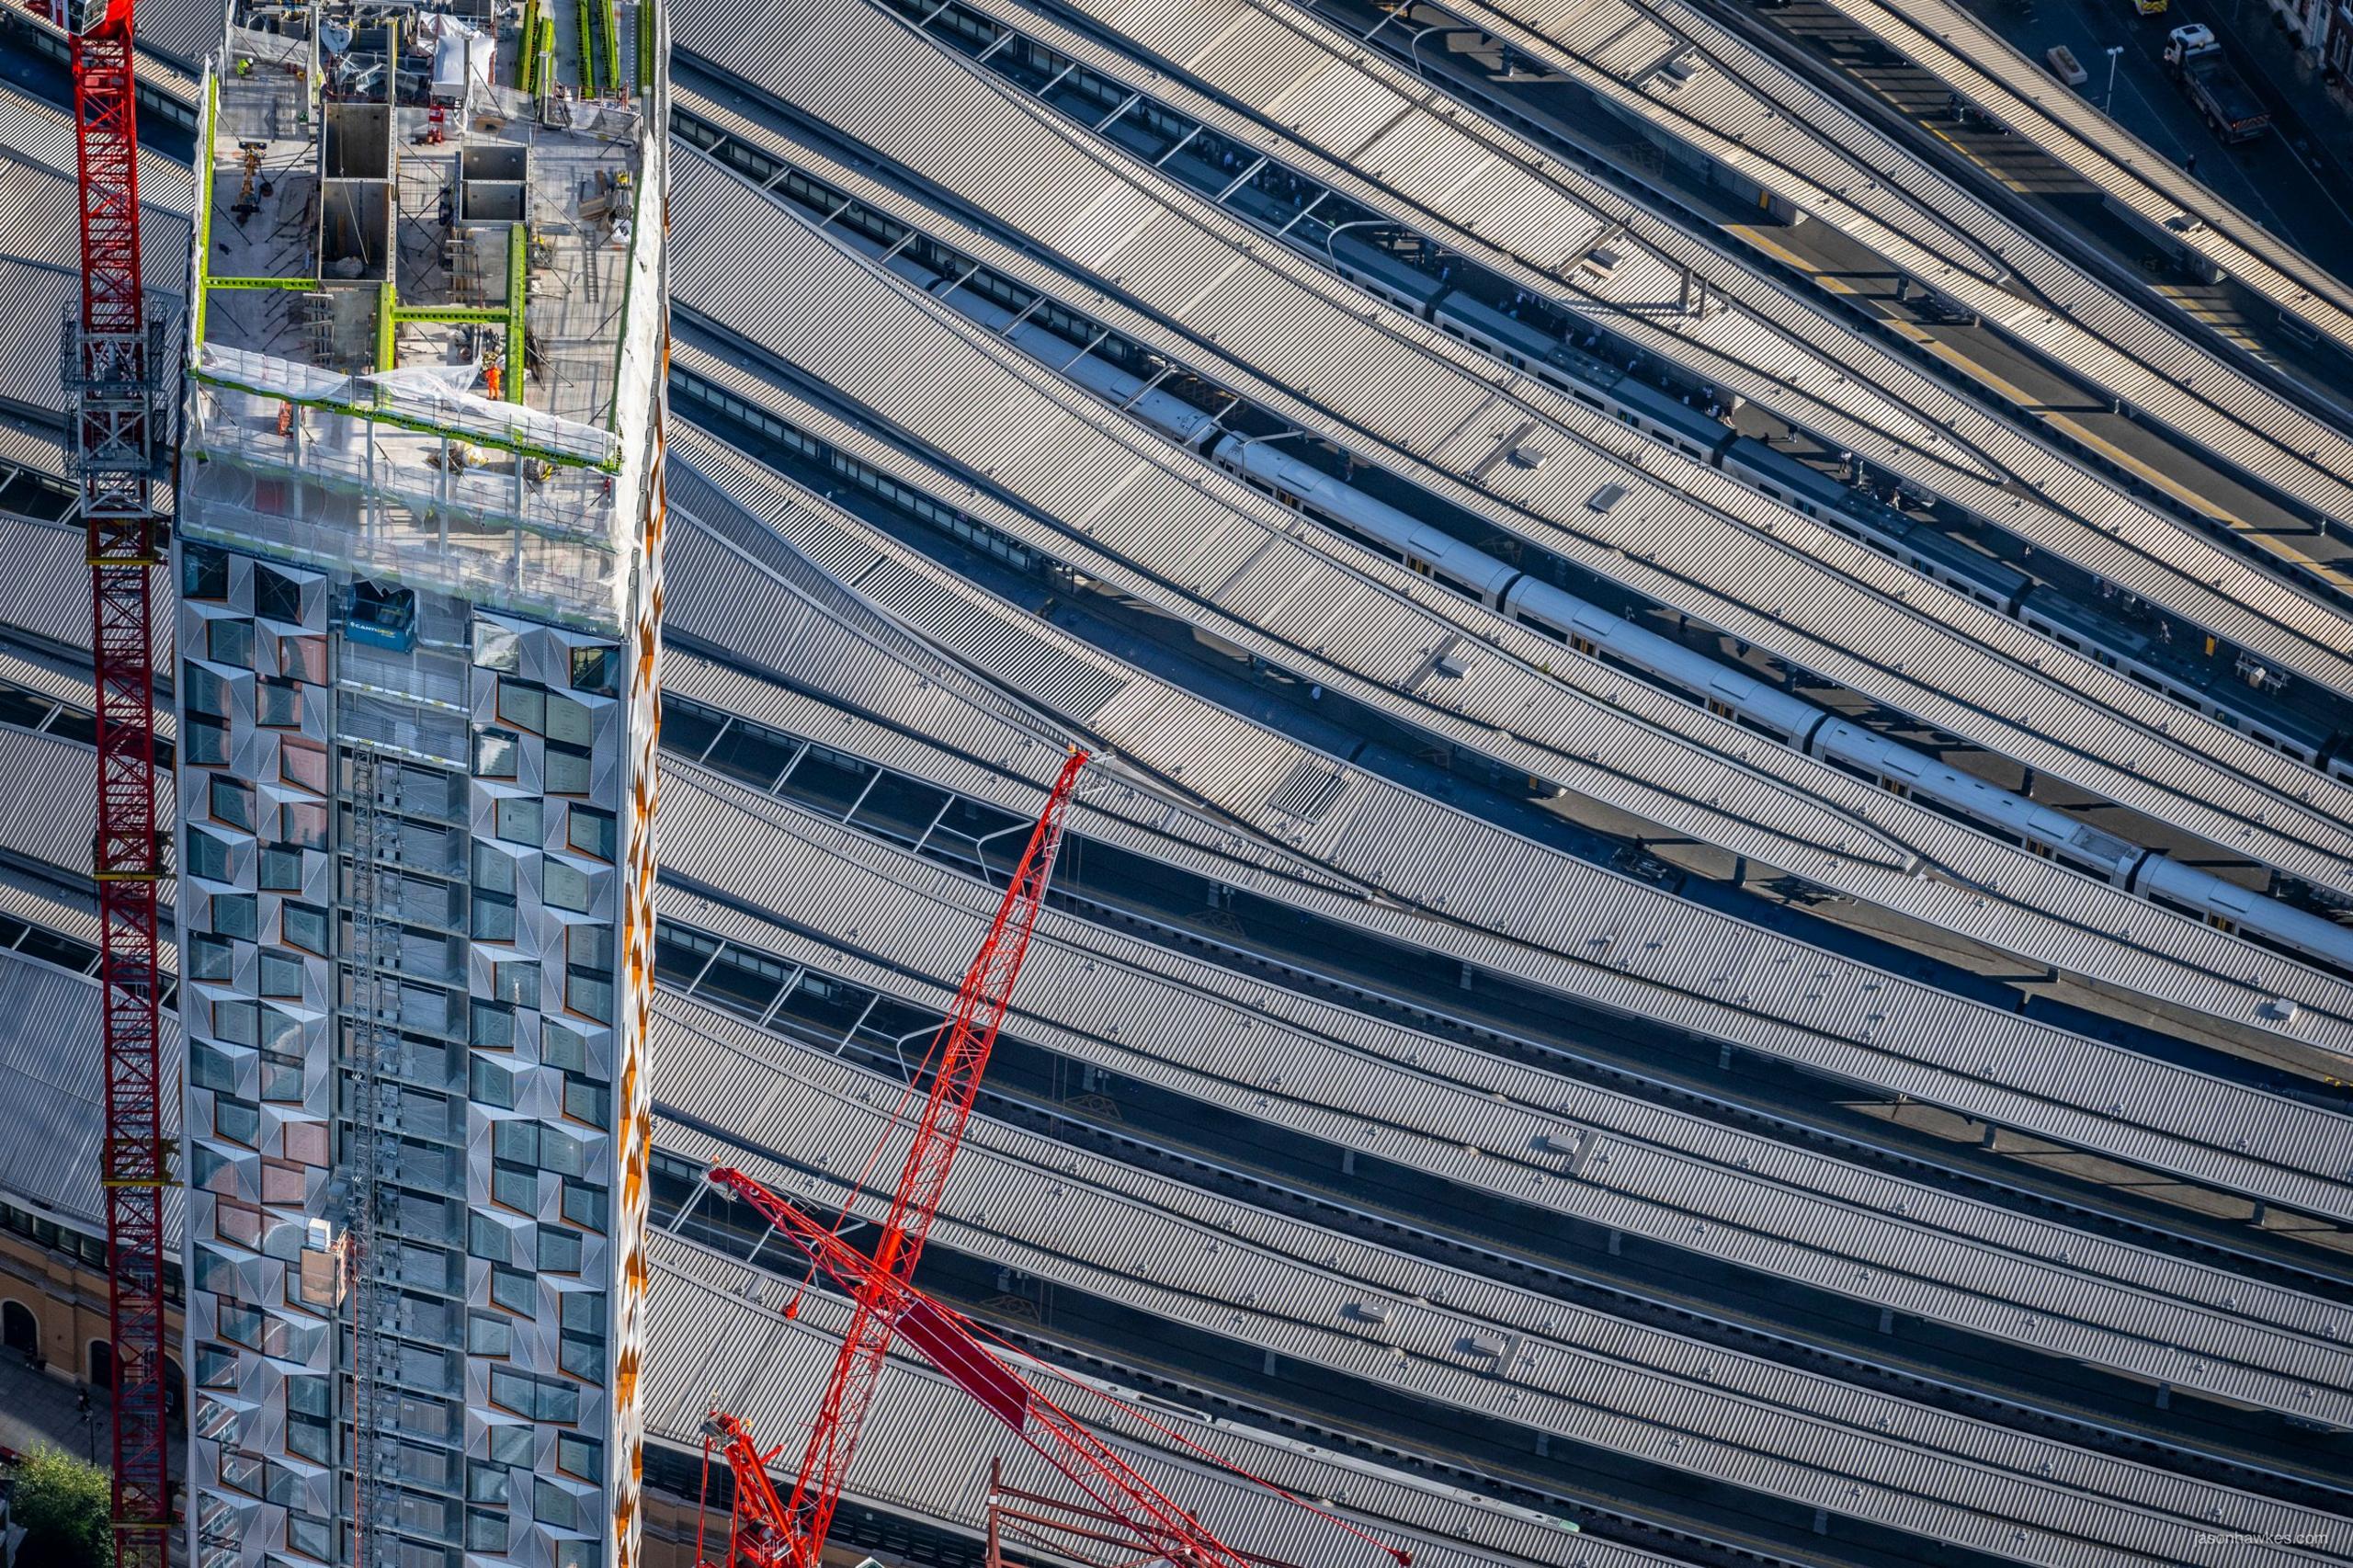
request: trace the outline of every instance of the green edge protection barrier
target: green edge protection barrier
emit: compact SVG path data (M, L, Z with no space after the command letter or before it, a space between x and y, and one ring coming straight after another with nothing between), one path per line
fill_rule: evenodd
M587 0L576 0L578 17L577 23L580 50L579 66L582 90L590 96L597 96L596 79L598 63L591 25L591 10Z
M197 205L195 282L196 291L191 324L191 352L204 342L206 296L209 286L210 229L212 213L213 153L210 128L218 119L218 80L207 74L207 110L199 131L202 144L198 151L196 201Z
M528 93L534 91L536 55L535 48L539 28L539 0L527 0L518 39L518 57L517 64L517 85L519 90Z
M524 401L525 340L525 299L528 283L529 228L518 222L509 226L505 387L507 400L519 403Z
M601 14L607 58L607 91L619 96L624 88L621 74L617 8L613 0L594 0Z

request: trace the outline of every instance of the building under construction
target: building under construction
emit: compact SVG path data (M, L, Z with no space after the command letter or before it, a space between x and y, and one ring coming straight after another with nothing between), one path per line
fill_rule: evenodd
M490 1562L574 1568L634 1561L648 1109L642 1058L649 985L665 347L663 31L650 7L485 3L425 15L409 6L236 7L203 87L176 569L185 1038L188 1041L188 1369L206 1394L189 1460L193 1560L210 1568L309 1558L381 1567Z

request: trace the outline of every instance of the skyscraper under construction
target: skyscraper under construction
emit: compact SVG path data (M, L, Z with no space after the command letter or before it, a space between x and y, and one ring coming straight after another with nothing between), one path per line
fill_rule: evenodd
M182 1006L186 1040L191 1555L204 1568L311 1561L401 1568L495 1562L572 1568L635 1561L648 1113L642 1059L649 994L663 474L665 21L650 3L469 0L432 13L397 5L236 6L204 87L188 387L176 537Z

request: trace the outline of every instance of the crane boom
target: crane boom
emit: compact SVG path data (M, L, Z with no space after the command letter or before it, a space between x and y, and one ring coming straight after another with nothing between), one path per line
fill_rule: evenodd
M83 15L59 14L68 37L74 89L83 286L78 322L69 323L63 367L74 402L74 452L91 579L97 790L94 862L101 925L106 1131L101 1177L106 1191L112 1351L112 1514L116 1562L123 1568L165 1568L170 1517L165 1374L165 1213L170 1155L163 1119L171 1087L164 1073L159 1026L158 883L165 868L156 801L150 572L158 551L152 498L156 348L150 342L141 280L132 5L130 0L104 0Z
M931 1075L915 1133L870 1269L878 1281L910 1281L932 1222L1049 883L1067 804L1088 756L1073 747L1048 797L978 953L961 985L955 1007L936 1035L926 1065ZM815 1568L894 1332L887 1292L855 1294L856 1305L788 1505L789 1533L804 1568ZM921 1081L920 1074L902 1101L902 1112Z

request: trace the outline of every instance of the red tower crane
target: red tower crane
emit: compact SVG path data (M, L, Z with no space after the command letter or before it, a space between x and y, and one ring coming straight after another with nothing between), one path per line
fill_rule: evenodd
M165 843L157 814L149 575L159 548L150 487L155 455L155 375L163 352L151 339L141 282L131 0L56 0L32 7L58 20L68 36L75 98L83 285L78 322L69 322L63 367L74 399L73 462L80 485L91 577L97 778L94 865L101 922L106 1129L102 1176L107 1203L112 1354L112 1491L115 1561L124 1568L162 1568L166 1562L170 1508L166 1415L164 1219L170 1155L163 1123L168 1090L159 1032L158 895Z
M749 1202L797 1249L858 1303L857 1315L870 1315L904 1340L1077 1487L1088 1501L1078 1515L1143 1563L1164 1561L1179 1568L1262 1568L1263 1561L1225 1545L1075 1417L991 1352L969 1321L890 1273L818 1221L739 1170L722 1167L709 1173L713 1185ZM706 1429L706 1475L712 1442L721 1440L736 1480L728 1558L714 1565L704 1560L699 1523L698 1561L707 1568L811 1568L823 1543L800 1537L790 1509L779 1506L765 1474L763 1456L738 1417L715 1411Z
M1069 799L1088 756L1074 747L1063 766L1006 890L988 933L960 988L955 1007L935 1036L924 1066L930 1075L926 1090L922 1071L908 1084L892 1120L894 1127L920 1091L925 1096L907 1156L873 1257L859 1262L877 1288L855 1293L855 1311L819 1410L795 1484L779 1523L791 1568L815 1568L893 1335L896 1317L890 1288L911 1279L933 1220L1049 883ZM852 1190L862 1186L887 1145L887 1137L870 1158Z

